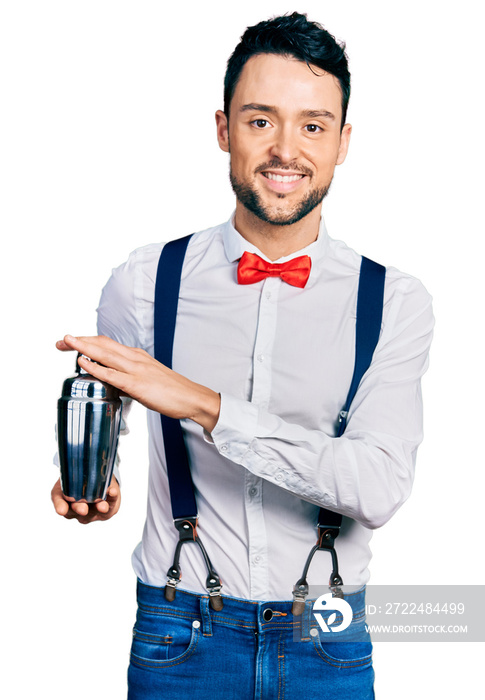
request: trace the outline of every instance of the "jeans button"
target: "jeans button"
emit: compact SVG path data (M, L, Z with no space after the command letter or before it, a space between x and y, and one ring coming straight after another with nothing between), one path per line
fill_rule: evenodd
M273 612L272 610L268 608L263 611L263 620L266 622L270 622L273 617Z

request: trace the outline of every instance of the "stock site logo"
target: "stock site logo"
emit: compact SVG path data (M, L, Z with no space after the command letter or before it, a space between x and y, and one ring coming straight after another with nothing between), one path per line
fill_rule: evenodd
M345 630L351 623L353 615L352 609L348 602L341 598L333 597L332 593L328 593L319 597L315 602L313 606L313 613L319 625L323 632L339 632ZM343 618L341 623L336 626L332 626L337 616L336 612L332 613L325 622L319 611L327 612L333 610L337 611L341 613Z

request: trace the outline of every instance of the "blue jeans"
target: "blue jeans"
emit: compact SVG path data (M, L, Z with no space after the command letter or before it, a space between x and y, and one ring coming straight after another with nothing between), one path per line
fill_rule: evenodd
M225 597L223 610L217 613L209 607L209 595L200 595L178 590L174 602L166 602L162 588L148 586L138 581L138 608L128 673L128 700L297 700L374 700L372 646L365 625L365 588L344 597L353 609L353 622L342 632L322 632L312 612L312 601L307 602L304 614L295 618L291 612L291 601L261 602Z

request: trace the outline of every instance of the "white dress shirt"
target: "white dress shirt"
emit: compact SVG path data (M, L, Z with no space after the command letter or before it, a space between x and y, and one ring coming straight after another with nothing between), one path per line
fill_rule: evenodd
M410 495L418 446L422 438L422 408L420 379L426 369L433 325L431 298L419 281L392 268L387 268L382 329L373 360L354 398L345 435L335 439L335 423L349 388L354 366L356 303L361 257L342 242L330 239L322 222L317 241L278 263L306 253L312 260L311 275L304 290L273 277L251 285L237 285L237 262L245 250L267 258L236 231L230 222L195 234L189 244L183 268L173 355L173 370L222 394L220 418L210 437L190 419L182 422L190 458L199 516L199 534L222 581L222 594L257 600L291 599L292 589L317 538L316 521L320 505L343 514L342 530L336 542L340 573L346 585L359 586L367 582L372 529L383 525ZM153 355L153 309L155 280L162 243L134 250L126 263L115 269L104 289L98 310L98 331L126 345L140 347ZM147 517L142 540L132 556L136 576L152 586L164 585L178 537L172 520L160 415L148 410L150 472ZM182 589L204 593L207 572L198 547L187 543L181 550ZM309 574L309 585L327 585L331 570L330 553L317 552Z

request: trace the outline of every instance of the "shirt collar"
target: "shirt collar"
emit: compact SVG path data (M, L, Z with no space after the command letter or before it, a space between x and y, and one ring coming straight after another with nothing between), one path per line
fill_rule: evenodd
M308 255L312 260L314 266L325 254L328 244L328 236L323 217L321 218L318 236L314 242L304 248L289 255L281 258L276 261L270 261L258 248L242 237L234 227L234 212L228 221L224 224L223 231L223 237L225 253L229 262L234 262L240 259L245 251L255 253L268 262L274 262L283 263L302 255Z

